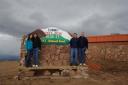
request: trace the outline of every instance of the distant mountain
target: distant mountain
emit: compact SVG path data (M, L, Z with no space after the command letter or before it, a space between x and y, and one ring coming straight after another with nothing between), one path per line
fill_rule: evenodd
M0 61L15 61L19 60L19 57L17 56L13 56L5 55L7 56L3 55L5 56L0 55Z

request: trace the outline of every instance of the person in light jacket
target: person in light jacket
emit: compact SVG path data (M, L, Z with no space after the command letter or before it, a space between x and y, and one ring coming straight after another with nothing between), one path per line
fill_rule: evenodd
M27 56L26 57L26 65L27 67L31 67L32 66L32 62L33 50L33 44L32 40L33 36L31 35L29 35L27 40L26 43Z

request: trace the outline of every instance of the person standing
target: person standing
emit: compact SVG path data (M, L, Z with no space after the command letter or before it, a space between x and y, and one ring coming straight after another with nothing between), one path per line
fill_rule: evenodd
M31 35L29 35L25 45L26 45L27 54L26 59L26 67L31 67L31 65L32 59L31 61L33 53L32 51L33 49L33 44L32 40L33 36Z
M85 52L88 48L88 39L84 36L84 32L81 32L81 36L78 38L78 42L79 54L79 61L80 65L87 65L85 64L86 62L86 53Z
M78 60L77 62L78 58L77 60L78 56L78 40L76 32L75 34L74 32L73 37L70 41L71 55L71 65L78 65Z
M39 55L38 57L39 53L39 50L41 50L41 41L37 34L34 34L33 41L33 56L34 60L33 58L34 62L33 67L38 67L39 63Z

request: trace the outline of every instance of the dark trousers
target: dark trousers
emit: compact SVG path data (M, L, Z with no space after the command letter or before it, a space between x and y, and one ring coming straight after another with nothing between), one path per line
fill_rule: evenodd
M34 63L34 65L38 65L39 64L38 60L39 61L38 57L39 49L38 48L34 48L33 51Z
M77 58L78 54L78 49L76 48L71 48L71 65L77 65L78 63L77 64L77 60L78 56Z
M26 67L31 67L32 65L32 60L33 50L31 49L32 50L27 50L27 55L25 59Z
M84 64L86 61L86 53L85 55L86 48L79 48L79 62L80 64Z

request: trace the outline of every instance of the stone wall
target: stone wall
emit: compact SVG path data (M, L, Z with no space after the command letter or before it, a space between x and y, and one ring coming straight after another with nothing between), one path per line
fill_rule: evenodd
M87 61L90 62L96 63L97 62L104 62L105 60L109 60L120 61L118 62L123 61L127 61L128 63L128 42L113 42L109 43L107 42L105 43L89 43L89 47L87 55ZM42 65L47 66L66 66L70 65L70 49L68 45L61 46L53 45L44 45L43 47L42 45L41 57L40 61Z
M93 62L100 62L105 60L109 60L120 61L118 62L123 61L127 61L128 63L128 42L107 42L103 43L89 43L89 49L87 55L88 59L86 60Z
M42 62L41 60L42 65L47 66L66 66L70 65L70 49L68 45L60 46L62 45L46 45L42 46L42 52L41 56L42 60L41 58Z

